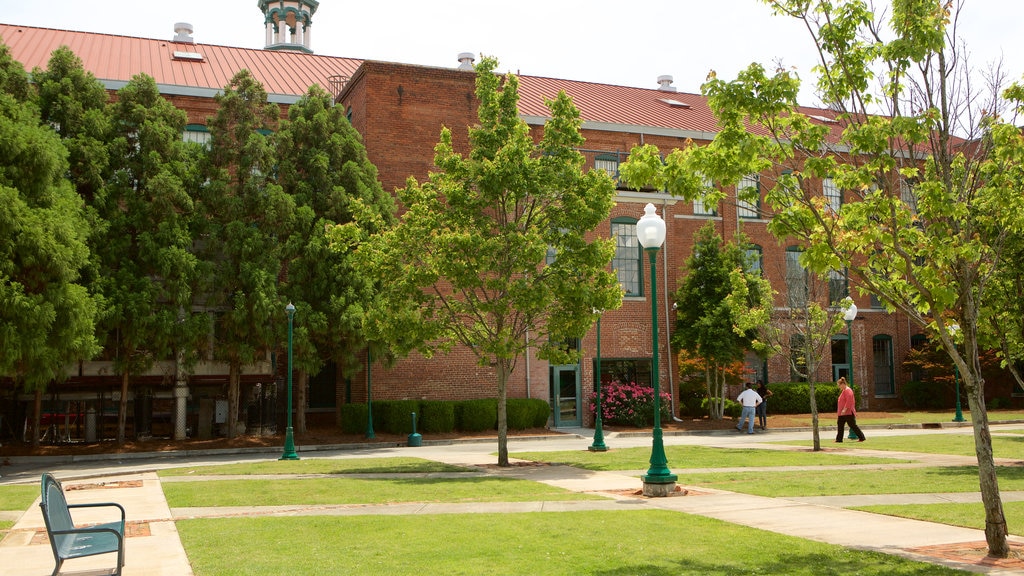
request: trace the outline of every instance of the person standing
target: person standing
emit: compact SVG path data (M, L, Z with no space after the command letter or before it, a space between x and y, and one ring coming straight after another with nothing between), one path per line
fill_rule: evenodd
M769 390L764 382L760 382L756 391L758 395L762 398L762 402L755 408L761 430L766 430L766 415L767 399L774 394Z
M848 385L845 377L841 377L837 382L840 391L837 403L837 434L835 442L842 443L846 424L848 423L852 432L858 437L858 442L863 442L866 438L856 422L855 400L853 391Z
M754 424L756 407L762 403L762 398L757 392L753 390L752 383L748 382L745 385L745 390L737 397L737 401L742 405L742 410L740 420L737 429L741 431L745 422L748 422L748 434L754 434Z

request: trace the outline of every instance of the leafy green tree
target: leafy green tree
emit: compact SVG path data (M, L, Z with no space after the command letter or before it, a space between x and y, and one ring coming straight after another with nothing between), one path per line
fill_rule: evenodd
M278 180L285 193L293 197L297 205L294 231L288 241L285 256L288 262L286 294L297 310L297 321L294 333L295 364L298 371L297 406L305 406L309 376L320 371L327 360L334 361L340 376L348 376L361 366L359 352L366 347L362 327L363 316L376 290L373 282L355 267L351 250L332 250L330 232L338 225L355 225L358 214L364 232L371 233L394 222L394 200L383 189L377 178L377 170L369 161L359 135L346 119L343 107L333 105L332 95L314 85L299 101L291 106L277 139L280 168ZM305 411L301 409L296 414L296 431L305 431Z
M50 382L64 380L68 365L76 360L89 358L98 351L94 334L97 305L87 288L80 283L82 270L88 262L87 225L81 200L65 179L67 168L66 152L58 136L41 121L35 104L25 100L24 84L15 63L6 57L6 48L0 47L0 77L4 77L0 94L0 304L0 374L13 378L16 387L35 394L33 417L33 444L38 445L42 392ZM5 92L12 85L15 93Z
M815 272L848 269L861 289L876 295L889 309L901 311L940 342L959 370L970 406L989 553L997 558L1008 556L1007 531L992 452L979 350L999 338L989 321L1000 308L1015 305L1005 299L1008 292L993 289L992 279L1007 267L1019 267L1007 243L1024 228L1024 141L1018 128L998 115L1007 105L998 95L999 74L991 75L995 89L987 97L977 86L956 26L963 3L938 0L892 1L890 18L875 14L863 1L765 0L776 12L802 21L821 57L815 89L830 111L809 116L795 103L800 81L791 71L780 67L771 76L759 65L751 65L732 82L710 77L703 89L722 127L711 145L670 155L668 173L677 174L693 169L699 177L705 167L728 174L774 171L780 175L765 199L775 212L768 228L779 238L798 238L807 248L802 262ZM822 197L822 179L830 179L849 201L840 207ZM1015 86L1006 97L1024 103L1024 87ZM694 186L682 186L691 194L700 194Z
M535 143L518 111L518 79L513 75L495 75L496 60L484 57L477 68L478 125L469 129L470 151L467 157L454 150L450 129L444 128L434 154L437 170L424 184L411 179L398 197L406 209L396 226L376 235L358 247L363 274L375 274L385 288L366 322L370 341L386 342L400 354L416 348L428 355L459 343L467 347L483 366L495 367L498 402L498 465L508 466L506 401L508 377L527 347L527 333L541 356L560 363L574 356L562 346L570 338L580 338L594 321L593 309L609 310L620 306L621 291L609 267L613 248L607 240L587 240L591 231L607 218L613 204L614 185L603 171L583 171L584 159L577 149L583 142L578 111L564 93L547 103L551 113L539 143Z
M240 402L240 384L241 368L261 360L276 343L285 324L285 303L278 291L279 279L283 273L283 240L289 236L295 211L295 201L281 190L273 176L277 161L270 130L276 127L280 109L276 105L268 104L266 91L248 70L241 70L215 99L219 109L209 123L211 145L206 166L207 184L201 189L198 210L201 220L200 257L206 262L201 302L213 315L214 359L227 362L229 367L227 428L229 437L236 437Z
M27 102L35 93L31 86L22 64L14 60L8 47L2 41L0 36L0 92L8 95L19 102Z
M731 367L737 362L742 362L747 349L751 349L753 330L737 331L727 297L732 292L731 273L738 270L741 275L750 275L747 293L763 289L755 282L760 276L750 272L743 246L748 242L740 236L735 242L723 243L713 224L709 222L695 234L695 247L683 270L685 275L674 297L677 306L673 344L676 349L684 349L703 360L705 385L708 401L709 417L718 421L723 417L725 402L725 386Z
M106 225L94 245L101 263L100 285L108 309L101 333L106 336L106 348L114 360L114 369L121 377L117 441L124 443L131 377L151 368L154 362L175 356L176 350L192 347L198 335L206 331L207 321L190 313L197 273L197 258L192 253L193 240L190 227L194 202L185 184L188 171L185 144L180 137L186 121L185 114L162 97L153 79L140 74L118 91L117 99L110 107L110 176L93 204Z

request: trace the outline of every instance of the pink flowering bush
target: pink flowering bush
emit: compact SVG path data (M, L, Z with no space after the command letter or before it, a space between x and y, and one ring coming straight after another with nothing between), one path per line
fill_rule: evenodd
M632 425L639 428L653 425L654 415L654 399L652 387L633 383L624 383L616 381L602 385L601 390L602 422L608 424ZM662 392L660 400L661 421L665 423L671 416L671 398L670 394ZM595 415L596 393L591 392L588 404L591 415Z

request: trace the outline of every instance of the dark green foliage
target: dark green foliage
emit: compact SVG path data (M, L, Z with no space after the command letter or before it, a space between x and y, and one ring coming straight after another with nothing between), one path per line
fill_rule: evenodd
M508 428L514 430L522 430L535 427L542 427L546 424L550 409L549 405L546 401L538 399L527 399L513 398L507 400L507 406ZM543 414L543 422L538 426L537 423L540 419Z
M374 424L375 430L393 434L405 435L412 433L412 413L420 414L420 400L389 400L387 401L377 401L373 402L374 410Z
M742 411L742 405L737 402L730 399L724 399L723 416L726 417L731 417L736 418L740 416ZM706 414L708 411L709 398L704 398L699 407L698 415Z
M421 408L422 414L418 421L418 427L420 432L424 434L433 433L449 433L455 431L456 426L455 407L455 403L450 401L421 401Z
M456 417L457 429L467 432L476 432L497 429L497 399L462 400L456 407Z
M810 393L809 384L805 382L793 382L791 383L773 383L770 387L773 394L770 400L769 409L772 413L781 414L805 414L810 412ZM837 408L838 388L835 383L829 382L815 383L815 393L817 408L820 413L835 412ZM855 395L859 397L861 392L859 387L853 386Z
M350 404L340 405L338 412L338 424L344 434L357 434L364 433L367 428L367 408L366 404Z
M944 384L936 381L925 382L921 381L911 381L904 384L901 388L901 397L905 405L911 410L925 410L945 408L949 406L948 398L952 396Z

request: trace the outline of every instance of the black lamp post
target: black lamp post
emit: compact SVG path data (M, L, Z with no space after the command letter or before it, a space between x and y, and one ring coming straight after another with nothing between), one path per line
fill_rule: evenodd
M652 451L649 470L641 478L643 482L643 495L650 497L667 496L674 491L677 478L667 466L667 459L664 448L660 417L660 395L658 357L658 340L656 270L656 256L666 238L666 228L664 220L656 214L656 210L653 204L649 203L645 206L643 217L636 223L636 231L639 243L649 255L651 278L652 341L653 345L652 368L652 382L654 398L654 427L652 433Z

